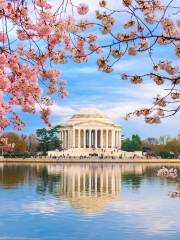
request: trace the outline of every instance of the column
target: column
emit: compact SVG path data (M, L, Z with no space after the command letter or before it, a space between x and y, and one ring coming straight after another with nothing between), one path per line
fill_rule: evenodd
M114 148L116 148L116 130L114 130Z
M115 137L116 142L116 146L118 149L118 131L114 132L116 133L116 139Z
M69 132L70 136L69 134L69 147L72 148L73 146L73 130L72 128Z
M118 132L116 130L116 147L118 147Z
M63 147L63 131L61 129L61 136L60 139Z
M65 130L63 132L64 139L63 137L64 140L63 141L64 149L66 147L65 143L66 145L66 141Z
M112 136L111 143L111 147L114 148L115 146L115 132L113 128L111 131L111 138Z
M103 130L101 130L100 135L100 139L101 137L100 142L101 148L103 148Z
M120 130L118 136L119 142L118 147L121 148L121 132Z
M59 133L59 138L61 142L62 140L61 130Z
M67 130L65 130L65 148L67 148Z
M83 130L84 134L84 142L83 147L86 148L86 129Z
M108 129L106 129L106 148L108 148Z
M97 129L94 130L94 136L95 134L94 139L94 145L96 149L97 147Z
M72 145L74 145L71 147L75 148L75 129L73 129L72 138L73 136L73 141Z
M66 143L66 148L69 148L69 130L66 130L66 136L67 134L66 138L67 136Z
M66 130L64 130L64 148L66 148Z
M119 147L119 131L117 131L117 139L116 137L117 141L117 147Z
M78 148L82 147L80 145L80 131L82 130L78 129Z
M89 128L89 149L91 146L91 130Z
M118 131L115 131L115 147L118 147Z
M63 138L62 129L61 131L61 136L60 140L61 140L63 146Z

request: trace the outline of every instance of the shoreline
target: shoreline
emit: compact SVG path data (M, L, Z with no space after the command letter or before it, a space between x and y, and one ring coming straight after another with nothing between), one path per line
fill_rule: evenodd
M6 159L0 158L0 163L132 163L173 163L180 163L180 159L97 159L93 158L89 159L68 159L70 158L64 159L49 159L51 158L43 159L38 158L36 159L23 159L19 158L13 159Z

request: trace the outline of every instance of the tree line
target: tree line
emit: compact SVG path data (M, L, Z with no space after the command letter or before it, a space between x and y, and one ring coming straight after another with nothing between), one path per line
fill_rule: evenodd
M59 129L61 128L60 124L50 128L45 128L37 129L35 134L26 135L22 134L21 135L16 133L17 132L9 132L5 134L5 136L8 140L9 143L14 143L14 148L10 151L4 151L4 156L7 157L24 157L37 156L37 154L40 154L46 156L48 151L57 149L60 150L62 149L62 144L59 138ZM0 148L1 150L1 145Z
M5 149L4 154L5 157L27 157L41 155L46 156L48 151L53 150L57 150L55 149L61 150L63 149L62 144L59 137L59 131L62 125L57 125L50 128L43 128L37 129L35 134L26 135L22 134L21 135L14 132L9 132L4 135L7 137L9 143L14 143L14 148L10 151ZM138 134L133 134L131 138L122 137L122 150L127 152L140 151L146 152L150 156L158 156L164 158L177 158L180 154L180 138L179 136L172 138L166 136L162 136L157 139L150 137L146 139L142 139ZM1 150L1 145L0 148Z
M148 155L153 156L158 156L164 158L175 158L179 157L180 153L180 140L179 136L172 138L171 138L167 136L162 136L158 139L154 138L149 138L142 140L139 135L135 134L130 138L126 138L122 139L122 150L130 152L135 151L142 151L147 153Z

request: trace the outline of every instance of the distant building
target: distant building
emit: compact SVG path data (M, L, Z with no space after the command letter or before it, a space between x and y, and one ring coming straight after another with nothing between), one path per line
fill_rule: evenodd
M149 144L158 144L158 140L155 138L150 137L146 139L145 138L145 142Z

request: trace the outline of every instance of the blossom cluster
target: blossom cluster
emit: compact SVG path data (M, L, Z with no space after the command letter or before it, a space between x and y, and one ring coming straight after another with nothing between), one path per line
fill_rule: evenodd
M66 3L60 4L55 9L51 2L47 0L4 1L0 1L0 18L4 25L0 31L0 132L12 123L17 129L23 128L24 124L15 110L19 105L22 111L35 114L36 110L36 106L40 105L40 113L41 117L46 124L49 124L50 107L53 103L51 95L56 94L61 98L65 98L68 94L66 81L61 79L61 72L59 68L51 65L51 68L47 67L49 63L58 64L66 64L71 60L77 63L88 62L88 57L86 53L86 49L93 50L98 54L102 52L97 43L97 35L86 31L93 26L87 19L76 19L65 12ZM88 4L80 3L78 6L68 3L79 15L86 15L89 10ZM15 35L16 44L12 41L11 32ZM62 11L64 11L64 16L62 17Z
M174 58L180 57L180 32L179 34L180 21L173 17L172 16L176 15L180 9L176 6L175 8L172 3L166 4L161 0L154 0L150 1L142 0L135 1L131 0L122 0L123 5L123 9L110 9L108 5L108 1L99 1L99 4L103 11L96 11L96 17L99 22L100 28L103 34L109 34L112 41L104 47L109 48L106 56L103 56L97 60L98 69L104 72L109 73L113 72L113 65L120 61L124 56L129 55L130 57L134 57L144 52L147 52L152 63L151 72L143 75L130 75L127 73L121 73L121 80L128 80L134 84L140 84L149 79L158 85L162 85L168 83L172 86L168 91L170 92L164 96L158 96L154 98L154 105L150 108L144 108L134 111L133 113L127 114L127 119L133 115L138 116L143 116L146 123L160 123L161 118L173 115L179 111L180 93L178 86L180 82L179 71L179 67L175 65L171 59L165 59L157 62L154 49L156 45L162 46L164 52L166 48L174 52ZM119 25L118 17L120 18L122 14L126 14L126 20L122 25L121 32ZM116 28L116 32L112 30Z
M0 149L7 151L12 151L15 146L15 144L13 143L9 143L7 137L3 136L0 136Z
M154 99L155 108L145 108L135 111L136 116L144 116L147 123L159 123L161 118L165 116L165 108L172 102L179 102L180 94L178 87L180 82L178 66L177 68L170 59L164 59L157 63L153 57L153 50L156 45L167 47L174 52L175 57L180 57L180 35L178 29L180 26L180 21L171 16L176 14L177 8L171 8L170 4L163 7L162 0L154 0L150 1L142 0L122 0L123 5L123 9L109 9L107 0L99 0L100 10L96 10L96 19L92 20L88 19L89 6L84 2L77 5L71 1L63 1L55 6L49 0L14 0L10 1L2 0L0 3L0 16L2 27L0 31L0 131L12 123L17 129L23 128L24 124L15 110L18 105L23 112L36 113L36 106L40 105L40 113L41 117L46 124L49 124L49 118L51 111L52 99L52 95L56 94L61 98L65 98L68 94L66 81L62 79L62 74L59 68L59 64L67 64L72 61L78 64L88 61L92 53L101 54L96 61L99 70L108 73L113 72L113 66L125 56L135 57L143 52L148 53L152 62L152 72L142 76L139 74L129 76L127 73L122 74L121 78L129 81L134 84L142 84L148 77L158 85L162 85L168 81L174 86L170 89L169 100L159 96ZM104 36L106 43L102 45L95 33L99 31ZM126 19L121 28L118 19L121 19L121 13L126 14ZM177 112L180 108L176 107L173 114ZM106 39L110 39L110 44ZM152 115L155 109L156 113ZM78 13L79 17L75 17Z

